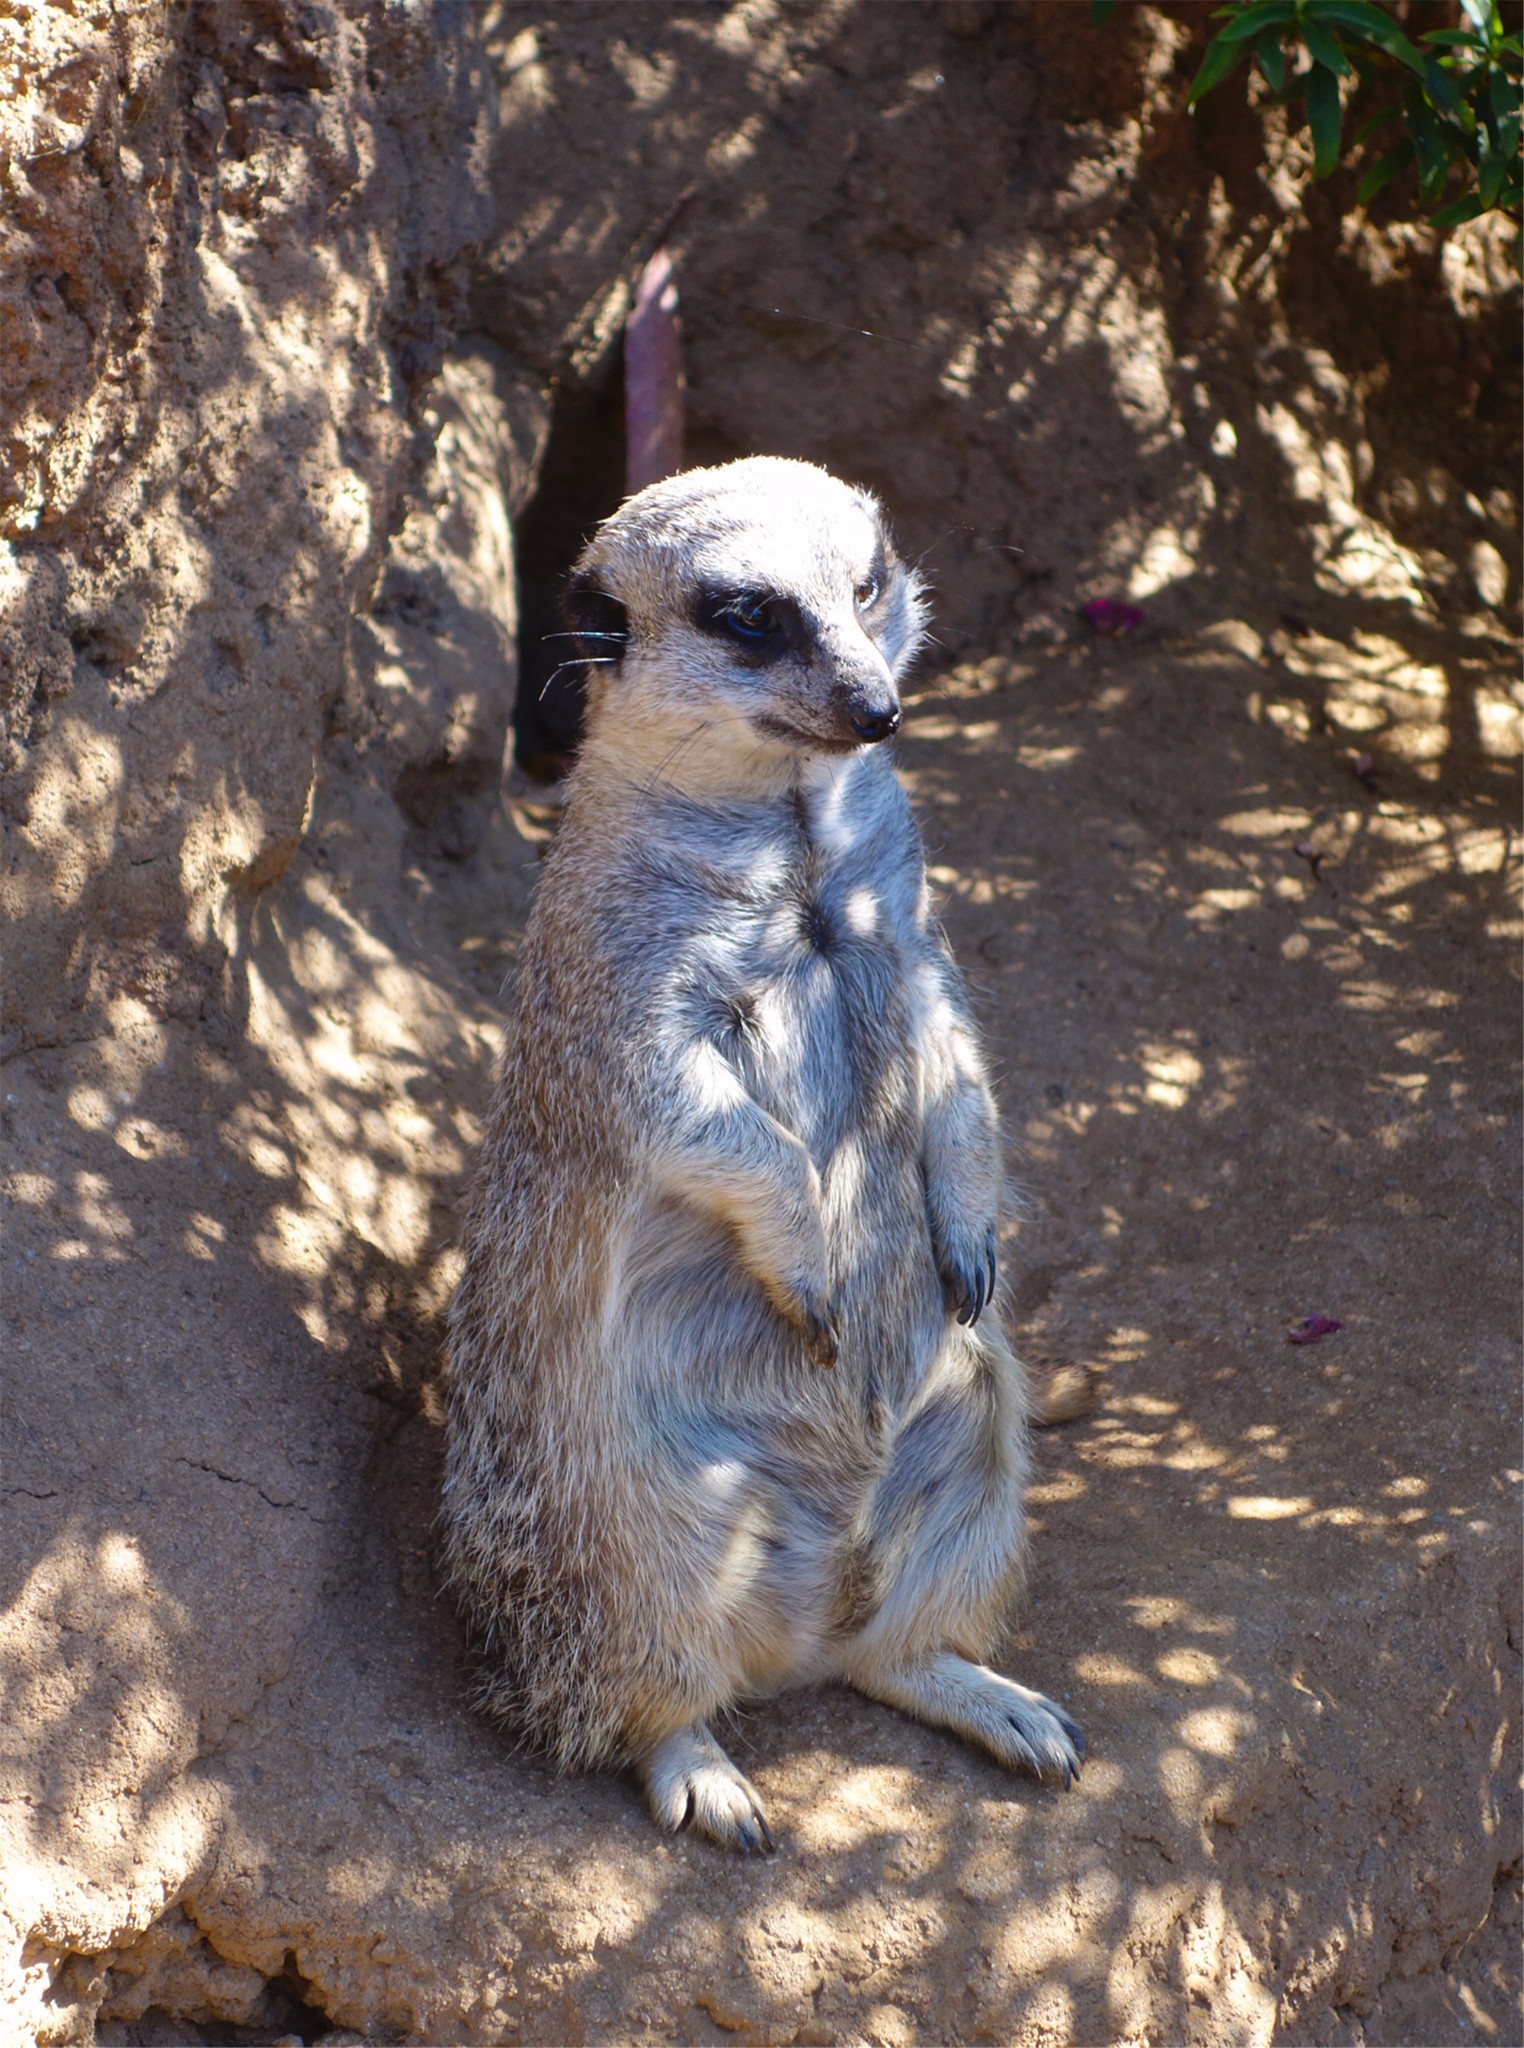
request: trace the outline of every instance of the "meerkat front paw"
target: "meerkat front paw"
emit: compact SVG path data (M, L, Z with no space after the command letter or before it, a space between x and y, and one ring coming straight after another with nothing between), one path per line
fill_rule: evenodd
M744 1854L773 1852L775 1845L756 1791L734 1765L703 1724L673 1734L657 1744L640 1768L652 1812L658 1824L672 1831L691 1831Z
M990 1224L981 1234L976 1230L948 1233L950 1241L936 1244L937 1264L952 1309L959 1323L972 1326L994 1296L997 1268L997 1248L995 1227Z
M839 1333L833 1314L827 1308L823 1313L811 1308L807 1308L800 1326L804 1334L807 1352L816 1367L831 1369L836 1365L839 1354Z
M1066 1789L1078 1782L1087 1752L1083 1734L1071 1716L1051 1699L992 1673L987 1676L995 1681L970 1722L969 1733L1007 1767L1025 1767L1041 1776L1059 1779Z
M800 1279L786 1291L775 1296L775 1304L785 1319L803 1335L806 1352L817 1367L834 1368L839 1354L839 1334L835 1311L822 1289L817 1289L810 1281Z

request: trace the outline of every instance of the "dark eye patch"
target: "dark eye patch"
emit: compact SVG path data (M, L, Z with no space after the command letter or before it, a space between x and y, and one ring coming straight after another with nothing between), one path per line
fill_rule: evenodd
M801 651L807 644L807 634L797 606L788 598L761 591L712 589L703 590L694 609L694 621L701 629L727 642L738 653L758 663L773 662L789 651Z

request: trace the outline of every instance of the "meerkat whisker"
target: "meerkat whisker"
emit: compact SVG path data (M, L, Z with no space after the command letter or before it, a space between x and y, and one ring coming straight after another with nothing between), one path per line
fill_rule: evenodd
M653 797L671 786L664 781L668 772L696 742L717 725L736 724L749 724L751 720L743 713L734 713L723 719L706 719L675 744L640 785L643 795Z
M613 657L583 657L568 660L561 663L549 673L539 693L539 702L543 700L551 685L560 674L570 669L611 665Z

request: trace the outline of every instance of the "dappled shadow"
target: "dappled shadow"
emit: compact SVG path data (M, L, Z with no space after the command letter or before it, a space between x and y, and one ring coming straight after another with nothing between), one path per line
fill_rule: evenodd
M398 1485L387 1445L423 1411L452 1275L453 1193L467 1158L496 1040L487 1012L451 958L452 909L418 870L409 890L397 865L402 829L386 790L334 760L302 849L282 885L235 899L225 920L224 1008L210 1028L194 1029L119 997L109 1037L14 1058L5 1072L10 1257L4 1629L20 1831L16 1905L44 1915L61 1874L78 1865L109 1890L115 1928L156 1918L164 1884L203 1886L244 1807L230 1793L232 1761L267 1733L279 1687L348 1653L341 1588L365 1587L355 1638L431 1601L432 1475ZM100 2000L101 1975L60 1969L68 1946L40 1934L30 1960L61 2007ZM285 1970L279 1939L223 1988L256 2006ZM492 843L479 862L500 916L513 897L512 854ZM464 1715L467 1683L445 1628L446 1712ZM301 1721L303 1752L323 1745L322 1729ZM203 2019L248 2018L210 2006Z
M232 5L88 36L51 88L62 103L100 84L80 153L38 165L35 204L54 234L103 205L118 235L145 213L152 256L149 304L132 288L128 322L93 315L91 386L51 453L7 554L7 710L5 902L9 931L4 1048L74 1042L107 1028L106 1005L119 994L190 1021L216 998L220 949L210 924L229 885L265 886L285 868L300 837L321 744L343 696L351 616L366 605L414 451L406 415L410 380L429 368L443 285L432 267L457 251L472 222L448 179L480 113L466 47L389 16L345 23L326 41L306 22ZM121 295L137 260L124 239L107 265L93 243L54 257L88 274L60 280L84 309ZM118 133L118 65L129 51L142 69ZM451 145L432 159L412 131L451 126Z
M442 2038L623 2038L641 2001L698 2037L736 2027L1078 2038L1174 2031L1198 2004L1252 2037L1379 1984L1396 1944L1439 1953L1478 1922L1492 1874L1484 1852L1457 1860L1456 1842L1506 1840L1492 1746L1512 1718L1495 1657L1513 1507L1495 1488L1499 1416L1508 1412L1508 1013L1493 968L1507 913L1495 867L1509 849L1481 796L1418 783L1405 801L1367 789L1340 740L1256 714L1257 661L1129 644L966 666L911 708L902 757L925 820L938 887L1000 1064L1018 1166L1036 1205L1007 1251L1017 1325L1038 1348L1102 1368L1095 1415L1042 1444L1032 1496L1034 1568L1006 1665L1067 1701L1093 1753L1069 1796L1010 1777L950 1741L837 1690L740 1716L727 1735L786 1847L774 1865L654 1837L630 1785L557 1781L518 1758L466 1707L469 1674L429 1560L436 1433L419 1408L449 1277L450 1185L468 1156L491 1044L466 975L509 955L548 818L507 816L472 873L419 868L402 897L372 893L383 795L337 775L278 887L241 900L230 941L228 1024L210 1036L130 1010L108 1048L50 1052L12 1064L14 1308L47 1376L24 1404L7 1482L54 1495L27 1508L45 1552L42 1608L70 1615L55 1578L71 1571L88 1593L108 1678L71 1694L68 1645L34 1618L36 1683L56 1690L68 1796L37 1813L34 1848L56 1856L93 1811L148 1837L173 1823L195 1937L254 2007L295 1957L296 1976L320 2011ZM135 1739L119 1792L90 1754L125 1698L172 1766ZM141 1560L130 1613L97 1628L119 1546ZM1296 1351L1285 1324L1322 1306L1346 1327L1320 1347ZM1406 1874L1450 1870L1441 1900ZM1387 1843L1378 1865L1360 1861L1374 1827ZM421 1981L407 1959L428 1954L439 1974Z
M298 1653L328 1583L349 1576L370 1448L434 1366L441 1231L427 1204L464 1158L451 1117L407 1114L420 1072L467 1104L479 1098L491 1049L475 1010L398 981L404 830L375 761L360 860L334 861L331 791L313 805L320 755L341 782L353 749L324 741L343 687L352 613L365 604L413 454L405 399L437 333L438 277L465 230L449 180L479 111L458 44L401 19L347 24L326 57L269 10L220 8L100 40L111 96L127 91L116 65L162 26L169 68L122 111L141 153L150 117L185 149L148 163L154 246L169 245L142 320L92 364L115 403L106 431L77 408L42 503L14 557L33 602L7 642L16 748L5 764L7 1320L4 1436L7 1870L3 2000L40 1999L48 2028L87 2029L100 1975L65 1959L157 1918L170 1891L206 1876L228 1818L215 1758L238 1745ZM74 187L112 183L115 105L83 158L36 172L54 225L73 219ZM368 895L358 919L307 897L312 879ZM164 80L195 107L161 104Z
M985 46L908 15L903 46L843 8L638 18L600 69L601 12L483 19L504 79L504 236L480 289L479 316L540 370L580 375L618 328L609 250L635 252L703 171L684 222L696 455L764 448L819 457L881 486L944 587L941 637L982 654L929 679L902 746L957 951L977 986L1029 1209L1004 1258L1022 1348L1095 1368L1095 1414L1038 1447L1032 1576L1006 1666L1067 1701L1092 1745L1079 1791L1043 1789L839 1690L739 1715L727 1737L786 1841L767 1866L654 1835L628 1783L559 1783L469 1714L461 1637L429 1555L439 1453L427 1395L452 1268L456 1194L491 1062L490 987L512 954L547 816L519 805L462 864L413 859L387 792L331 741L311 818L302 817L319 731L295 723L249 771L192 735L173 761L229 827L221 847L158 821L102 707L132 683L98 638L53 744L93 748L94 798L56 816L55 880L81 848L102 880L68 899L100 962L61 956L64 994L100 1007L10 1066L15 1343L6 1482L26 1532L4 1561L28 1690L15 1717L45 1729L58 1770L25 1822L35 1867L117 1855L134 1927L157 1915L162 1870L182 1873L188 1939L229 1970L227 2023L287 1976L330 2018L433 2039L713 2038L1265 2038L1309 2020L1340 2040L1388 1970L1436 1963L1479 1923L1512 1837L1496 1791L1514 1717L1504 1618L1517 1511L1498 1445L1516 1393L1513 1005L1503 992L1517 732L1489 634L1328 570L1371 534L1325 493L1287 525L1303 426L1331 489L1349 421L1299 413L1296 377L1258 397L1230 389L1243 358L1189 364L1148 294L1145 148L1188 55L1108 45L1095 85L1119 140L1073 118L1076 83L1052 30L997 9ZM195 970L178 981L109 936L114 873L162 860L167 920ZM276 702L287 651L241 668L202 609L169 671ZM1111 646L1075 638L1073 601L1103 587L1139 597L1153 637ZM300 512L274 455L310 425L295 400L253 480L263 523ZM355 526L331 551L336 618L375 534ZM1286 1325L1316 1307L1345 1325L1316 1348L1292 1349ZM842 300L862 236L873 244L874 303ZM607 149L622 175L569 181L555 166ZM156 1829L176 1838L146 1877L127 1866Z
M816 460L878 488L940 591L935 634L952 655L1019 635L1038 648L1065 637L1082 598L1131 594L1172 627L1242 614L1268 635L1283 609L1349 640L1357 626L1399 638L1410 660L1431 664L1434 630L1493 626L1468 566L1478 545L1509 561L1517 550L1516 446L1497 392L1517 378L1516 299L1458 284L1436 252L1381 227L1340 235L1349 190L1312 190L1298 147L1234 86L1187 118L1183 92L1210 27L1200 10L1126 11L1103 33L1065 5L970 10L956 21L906 7L886 39L846 4L631 16L621 9L490 9L483 24L500 84L495 231L478 276L473 312L483 329L569 384L604 373L616 348L628 279L656 236L669 227L683 288L690 460L768 452ZM1454 744L1478 724L1465 661L1449 673Z

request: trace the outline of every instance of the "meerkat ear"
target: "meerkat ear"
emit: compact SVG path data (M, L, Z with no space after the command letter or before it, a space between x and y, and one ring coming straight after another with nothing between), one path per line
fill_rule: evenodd
M886 530L883 539L887 578L889 587L885 621L880 643L891 670L897 680L907 671L917 656L926 637L926 622L931 611L925 583L916 566L905 563Z
M629 619L625 605L602 585L597 569L582 566L574 574L565 590L562 609L567 630L574 636L573 657L604 666L618 666L629 639Z

